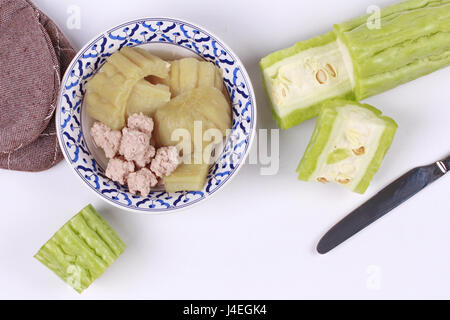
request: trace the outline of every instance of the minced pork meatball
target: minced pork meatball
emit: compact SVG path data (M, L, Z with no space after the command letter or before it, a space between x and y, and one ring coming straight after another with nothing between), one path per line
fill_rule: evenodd
M154 123L152 118L146 116L142 113L138 113L140 114L134 114L128 118L127 123L128 128L130 129L134 129L144 133L150 137L148 138L151 138L154 126Z
M135 168L135 166L133 162L123 160L123 159L119 158L115 158L109 160L105 175L112 180L117 182L123 185L127 182L127 178L130 173L134 172Z
M119 150L119 153L124 156L127 161L134 161L138 167L142 168L151 162L151 158L155 155L155 148L150 145L150 137L144 133L140 131L134 129L124 128L122 131L122 138Z
M158 180L154 173L147 168L143 168L138 171L129 174L127 180L129 191L134 194L140 193L144 197L148 196L152 187L156 186L158 184Z
M180 159L178 151L174 145L169 147L162 147L158 149L154 158L151 163L150 168L158 177L168 176L177 168L180 163Z
M118 153L122 135L120 131L115 130L111 130L108 126L100 122L95 122L90 131L92 137L96 145L104 150L106 157L112 159Z

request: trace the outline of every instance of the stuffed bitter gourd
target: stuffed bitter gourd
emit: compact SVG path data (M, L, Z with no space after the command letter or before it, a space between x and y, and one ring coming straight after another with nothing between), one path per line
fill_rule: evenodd
M379 28L368 28L369 14L336 25L330 33L299 43L291 48L276 52L262 59L260 63L267 92L276 119L281 129L289 128L317 114L323 101L330 98L337 98L344 95L348 98L360 100L390 89L446 66L450 65L450 0L407 0L380 10ZM329 63L336 73L336 78L330 71L325 62ZM312 64L311 72L306 74L310 61L317 62ZM321 83L317 79L327 79Z
M381 115L381 111L371 106L347 100L337 99L323 104L318 119L315 130L305 153L297 169L299 180L325 182L336 182L355 192L361 193L365 192L391 144L398 125L390 118Z
M118 257L124 250L126 246L117 234L97 212L92 205L88 205L77 214L60 229L55 234L46 244L45 243L34 257L58 275L64 281L80 293L99 277Z

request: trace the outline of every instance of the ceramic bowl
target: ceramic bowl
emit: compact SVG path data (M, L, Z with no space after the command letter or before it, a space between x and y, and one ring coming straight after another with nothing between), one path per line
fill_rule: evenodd
M256 104L251 81L242 63L226 44L204 28L185 21L169 18L143 18L118 25L97 36L79 51L69 66L62 80L56 114L57 133L62 151L73 172L80 178L82 182L101 198L117 207L136 212L151 213L169 212L186 208L210 198L236 175L243 164L248 153L256 129ZM89 133L89 129L93 121L87 114L83 104L86 83L99 70L109 56L125 46L139 46L167 60L188 56L195 56L214 63L223 71L223 80L231 102L233 120L231 133L226 139L223 151L216 162L211 166L206 183L202 191L189 191L168 193L163 190L153 190L148 197L137 196L130 193L127 188L108 179L104 174L107 162L102 151L95 147Z

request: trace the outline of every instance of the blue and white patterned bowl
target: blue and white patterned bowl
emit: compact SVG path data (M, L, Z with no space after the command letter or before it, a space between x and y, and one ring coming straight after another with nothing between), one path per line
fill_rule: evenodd
M136 212L152 213L167 212L189 207L209 198L235 176L246 159L256 128L256 104L251 81L242 63L232 51L219 39L204 29L184 21L168 18L144 18L119 25L103 33L87 44L76 56L68 68L62 81L58 101L56 120L58 137L64 156L74 171L90 189L103 199L118 207ZM217 161L210 169L206 185L202 191L168 193L163 190L154 191L147 197L132 195L127 188L112 181L104 175L106 160L93 146L89 131L92 120L87 115L83 107L83 99L86 83L100 68L110 55L125 46L141 46L164 58L171 59L183 56L197 56L214 63L223 70L224 82L231 101L233 118L232 132L228 137L223 151Z

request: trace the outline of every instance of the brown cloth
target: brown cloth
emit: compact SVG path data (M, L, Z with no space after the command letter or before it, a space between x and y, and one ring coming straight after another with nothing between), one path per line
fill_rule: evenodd
M0 0L0 154L0 168L24 171L40 171L50 168L61 160L62 156L57 139L54 116L61 78L65 70L76 53L57 26L28 0Z

